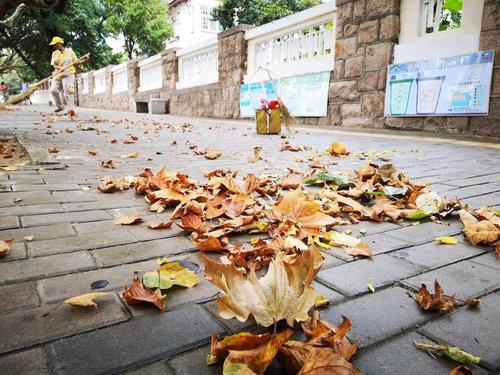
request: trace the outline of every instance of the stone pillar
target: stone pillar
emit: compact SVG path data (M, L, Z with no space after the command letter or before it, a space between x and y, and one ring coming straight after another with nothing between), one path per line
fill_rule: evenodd
M330 86L329 99L330 124L343 126L384 127L383 113L387 65L392 62L394 46L399 36L399 22L400 0L337 0L337 15L335 57L335 68Z
M489 116L484 116L472 117L470 125L471 131L476 134L500 136L500 45L500 19L497 14L500 14L500 2L493 0L485 0L483 9L482 22L479 46L479 50L495 50L495 56L491 92L489 107Z
M177 51L181 49L178 47L173 47L168 49L162 53L163 63L163 89L165 92L165 100L167 100L168 104L167 112L170 113L170 109L174 96L176 88L176 84L178 80L178 64Z
M127 69L128 91L128 111L135 112L136 108L135 101L135 96L137 93L139 85L139 76L138 59L133 59L128 61L127 62Z
M215 103L214 114L215 117L229 118L239 118L239 102L240 86L243 82L243 78L246 73L247 43L244 37L245 31L254 27L252 25L242 25L226 30L218 34L218 60L219 82L221 90L215 93L215 97L212 102ZM220 94L221 98L217 98Z

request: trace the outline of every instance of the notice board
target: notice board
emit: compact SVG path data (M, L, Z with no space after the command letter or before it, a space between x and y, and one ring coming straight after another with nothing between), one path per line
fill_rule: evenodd
M480 51L480 52L434 60L430 60L390 65L388 66L385 102L385 116L442 116L465 115L487 115L488 111L494 55L494 51Z
M261 99L265 98L267 101L277 99L276 90L290 111L291 115L295 117L322 117L327 115L328 96L330 77L330 72L321 72L312 74L290 77L272 81L267 81L241 85L240 90L240 113L241 117L254 117L257 109L261 107Z

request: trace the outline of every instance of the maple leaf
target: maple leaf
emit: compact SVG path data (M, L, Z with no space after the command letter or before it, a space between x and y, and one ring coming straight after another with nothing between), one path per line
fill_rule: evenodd
M154 291L144 288L144 285L138 277L135 277L130 288L126 285L124 286L124 290L121 295L126 302L131 305L135 304L148 303L153 303L156 307L162 311L164 311L165 307L165 298L162 294L159 288Z
M14 240L12 239L8 240L0 240L0 258L5 256L9 253L11 246L11 245Z
M338 375L362 375L364 374L340 355L327 348L320 348L312 347L309 351L306 357L305 357L303 366L297 375L321 375L325 374Z
M437 279L435 281L435 294L433 297L427 289L426 285L423 283L415 298L420 305L423 310L428 311L449 312L453 310L455 305L455 296L453 295L450 297L445 297L444 293Z
M101 151L98 149L89 149L88 152L90 155L95 156Z
M207 149L204 154L203 157L209 160L214 160L218 158L223 154L221 151L217 150Z
M495 225L492 221L488 220L482 220L480 221L471 214L464 209L459 211L460 218L464 225L465 226L463 230L464 234L467 239L472 245L485 244L493 244L500 239L500 231L499 226Z
M135 214L129 214L117 218L114 220L114 224L117 225L131 225L143 222L142 218Z
M102 167L110 169L116 169L118 166L118 164L112 160L108 160L106 161L102 161L101 164Z
M106 176L107 177L98 177L99 183L98 190L104 193L111 193L119 191L128 190L133 182L132 180L125 178L118 178L114 179L110 177Z
M194 272L184 267L178 262L166 262L161 265L157 271L146 272L143 276L143 284L148 288L158 288L163 290L171 288L174 285L182 286L187 288L191 288L198 284L201 280Z
M98 304L94 302L94 299L97 299L107 295L108 295L112 294L109 292L92 292L94 293L89 293L77 296L75 296L65 300L64 303L66 303L76 307L92 307L97 308Z
M48 150L49 153L59 153L60 151L61 150L57 147L49 147Z
M196 243L196 247L201 251L205 252L208 251L220 251L225 250L228 248L227 243L227 239L218 240L220 239L214 236L210 236L207 238L201 239L197 239Z
M208 231L209 227L207 223L199 216L194 214L189 214L182 217L181 222L182 223L178 224L183 230L188 231L194 231L200 233L205 233Z
M205 277L211 282L222 290L226 295L217 299L219 314L225 319L230 319L235 317L240 321L246 321L251 315L258 324L267 327L285 318L288 324L292 325L294 320L301 321L307 319L307 312L314 304L315 296L314 289L311 285L314 278L324 261L323 255L313 246L308 250L297 256L287 256L281 251L270 264L266 275L259 279L252 269L247 279L244 275L245 271L231 264L221 264L204 257L205 267Z
M285 176L281 179L280 184L280 185L283 190L294 190L298 188L301 184L301 180L299 176L292 174Z
M268 333L257 335L247 332L243 332L230 336L226 336L223 340L218 341L218 334L212 334L210 358L219 358L227 356L224 363L223 373L228 375L231 374L255 374L259 375L263 374L268 366L276 355L281 346L286 342L293 332L287 329L276 335L272 335ZM251 371L250 373L242 371L242 369ZM216 363L212 359L211 363Z
M151 229L168 229L172 227L173 221L171 220L172 221L156 222L150 222L146 225Z

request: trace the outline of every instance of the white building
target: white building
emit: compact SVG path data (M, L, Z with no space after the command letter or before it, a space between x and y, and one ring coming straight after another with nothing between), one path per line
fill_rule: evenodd
M168 0L169 10L169 16L174 29L174 37L167 42L167 47L179 47L184 48L210 38L217 34L220 30L219 23L211 20L211 10L220 4L220 0Z

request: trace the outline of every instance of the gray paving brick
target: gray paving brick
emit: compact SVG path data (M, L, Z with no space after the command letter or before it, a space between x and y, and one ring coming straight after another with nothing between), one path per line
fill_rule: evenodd
M489 183L493 181L497 180L498 176L497 174L492 174L494 175L486 175L475 177L464 179L449 180L447 183L460 187L464 187L476 185L485 183Z
M262 327L256 325L256 324L252 317L245 322L240 322L236 319L223 319L218 313L218 309L216 301L211 301L204 304L205 309L209 311L212 316L217 320L229 331L233 333L244 331L254 332L262 330Z
M2 297L2 303L0 306L0 312L3 312L16 309L35 307L39 305L39 298L35 282L26 282L22 283L0 286L0 294Z
M411 332L370 348L365 351L356 354L352 361L357 368L367 374L402 375L400 374L411 375L440 375L447 374L454 368L459 364L443 356L431 357L427 352L420 350L415 347L414 341L428 343L432 343L429 339L416 333ZM474 374L486 374L486 371L476 366L467 365L472 369Z
M6 214L11 215L22 216L43 214L50 213L61 212L65 211L61 204L55 203L50 204L41 204L22 206L13 206L4 208L3 210Z
M466 243L460 236L456 236L459 242L455 245L445 245L435 241L420 245L396 251L390 254L391 255L399 258L416 265L431 269L443 266L444 265L454 263L461 260L476 256L477 256L486 250Z
M14 199L17 201L15 205L21 206L26 205L45 204L50 203L56 203L56 201L52 195L47 191L39 191L35 192L22 192L2 193L0 196L0 202L4 205L14 205Z
M384 233L379 234L375 234L362 237L362 242L368 244L374 255L375 255L389 252L406 247L413 245L406 241L401 240L393 237L388 236ZM340 248L331 248L330 253L341 259L348 261L352 261L358 258L346 254L344 250Z
M146 206L145 202L139 201L135 201L131 199L123 200L121 199L117 200L116 199L103 201L99 200L94 202L68 203L64 203L62 204L67 211L79 211L92 210L103 209L103 210L115 208L130 207L136 207L136 211L143 207L145 208Z
M46 375L51 373L48 355L46 352L45 348L38 348L34 349L28 350L7 355L0 357L0 368L2 371L2 375Z
M84 191L70 191L68 192L53 192L52 195L55 202L63 203L76 202L89 202L96 201L95 195L90 192Z
M49 255L53 254L70 252L82 250L91 250L103 247L135 242L136 240L129 232L117 230L113 232L102 232L97 235L89 233L87 234L79 234L75 236L48 240L28 242L27 246L30 254L35 257ZM126 262L122 260L122 263Z
M453 198L457 197L462 199L464 198L477 196L491 193L500 191L500 182L492 182L492 183L477 185L466 187L461 188L448 191L444 195L449 198Z
M3 239L13 239L16 241L23 241L25 236L34 236L33 240L41 240L59 238L63 237L74 236L75 232L73 228L70 224L56 224L52 225L42 226L37 227L23 228L16 229L6 230L0 232L0 237Z
M16 260L23 259L27 258L27 253L24 242L12 242L10 250L7 256L3 257L0 258L0 263L6 262L10 262ZM0 234L1 236L1 231Z
M44 257L27 259L10 262L6 262L0 263L0 276L1 274L0 284L16 282L59 275L73 271L84 270L95 267L94 261L87 252L78 252L76 253L60 254Z
M490 194L486 194L476 197L463 199L464 202L468 204L471 208L476 209L486 206L496 206L500 205L500 194L498 193L492 193Z
M7 332L15 327L15 335L11 335L0 342L0 352L3 353L27 347L101 327L127 320L129 317L128 312L116 295L112 295L100 300L98 310L91 308L79 308L71 306L67 304L63 304L55 309L53 305L45 305L34 309L18 311L3 315L0 321L0 332ZM42 316L50 310L52 310L48 315Z
M433 222L426 222L413 226L409 226L399 229L390 231L385 233L387 235L402 240L414 243L415 244L419 244L432 241L437 237L444 236L451 236L459 234L463 228L463 224L458 220L446 220L444 225L442 224L437 224Z
M21 222L23 227L27 227L51 224L63 223L84 222L89 222L110 219L110 215L105 211L101 210L97 210L95 211L88 211L76 212L60 213L46 214L29 216L25 216L21 218Z
M19 226L19 218L16 216L0 216L0 230L11 229L20 227Z
M38 191L42 190L55 191L69 191L78 190L76 191L82 190L80 186L76 184L62 183L56 183L52 184L41 185L29 184L17 184L12 187L13 191Z
M490 251L489 253L482 255L471 260L473 263L477 263L485 266L492 267L496 269L500 270L500 259L496 256L494 251Z
M354 295L370 291L367 286L370 282L376 289L399 280L416 274L421 272L421 268L385 254L380 254L369 259L365 259L352 262L326 270L320 271L317 277L321 282L323 282L344 294L349 295Z
M56 365L57 373L77 375L105 373L114 373L132 366L136 366L160 358L178 353L186 349L208 342L212 333L224 331L222 327L201 307L196 304L183 309L165 313L160 313L133 319L124 324L120 324L66 339L60 340L50 345L52 354ZM131 345L131 342L140 342L140 345ZM92 361L87 360L92 357Z
M397 287L393 287L365 295L361 297L328 307L321 311L321 318L333 324L339 324L342 320L341 315L348 317L352 323L352 329L349 337L355 340L359 340L360 347L364 347L380 341L392 336L403 332L427 321L436 318L438 315L434 313L422 312L417 303L407 295L404 289Z
M176 375L218 375L222 374L222 369L223 359L217 365L207 366L206 361L207 354L210 354L210 345L206 345L196 349L180 354L174 357L167 362L170 367L174 370Z
M400 228L401 226L397 224L389 222L380 222L366 221L362 221L356 224L342 225L335 226L335 231L342 232L351 231L353 236L358 237L362 237L384 232Z
M429 323L423 326L420 332L429 337L441 343L445 343L449 345L457 346L466 351L482 358L481 365L491 370L500 369L500 345L498 345L498 339L500 336L500 293L496 293L483 297L480 307L475 309L464 307L457 311L447 314L437 321Z
M92 251L91 253L99 266L106 266L115 265L171 255L181 253L194 248L190 240L184 237L175 237L163 239L129 244L120 246L107 247ZM120 236L124 235L129 236L135 241L131 234L127 232L124 233L120 232ZM82 236L89 236L87 235L79 235Z
M487 267L469 260L466 260L415 276L404 281L404 284L408 285L418 290L423 282L430 287L434 285L434 280L437 278L445 293L449 295L456 293L457 298L463 300L480 296L492 291L500 287L500 272L492 267Z
M130 375L174 375L173 371L166 365L165 360L162 360L128 371L123 374Z

